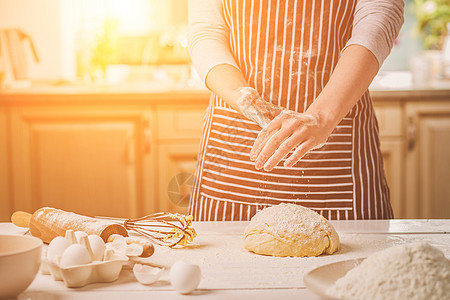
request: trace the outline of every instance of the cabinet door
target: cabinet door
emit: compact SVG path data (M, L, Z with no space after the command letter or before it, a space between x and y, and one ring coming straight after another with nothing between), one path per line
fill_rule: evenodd
M194 179L197 160L197 156L199 148L199 142L192 142L188 143L173 143L161 144L158 149L159 155L158 187L159 191L159 211L176 212L186 214L188 210L189 197Z
M133 109L125 107L110 108L86 106L86 107L60 106L56 107L38 107L16 108L12 110L12 143L13 185L15 205L14 209L25 210L31 212L42 206L50 206L82 214L124 217L135 217L141 214L145 202L152 198L148 191L153 190L149 176L151 172L150 167L150 114L143 109Z
M202 124L206 106L205 103L192 103L188 104L168 105L161 105L157 107L158 131L158 170L157 183L159 198L159 211L176 212L186 214L188 210L188 205L191 189L194 179L194 175L202 129Z
M381 152L382 152L384 168L386 177L390 190L390 195L391 203L394 213L394 218L405 218L404 212L403 191L404 182L403 173L403 153L404 145L403 141L391 140L388 138L381 138Z
M403 110L400 102L390 101L385 102L378 100L374 105L378 121L381 147L386 178L390 189L391 204L393 209L395 218L405 218L404 205L404 154L403 119Z
M384 101L379 101L374 103L374 107L378 122L379 128L379 135L382 137L397 138L401 137L404 133L403 128L403 110L402 106L400 102L393 101L389 101L383 102Z
M12 200L10 197L10 183L8 173L8 162L10 153L9 150L10 150L8 141L7 120L7 113L5 107L0 107L0 208L0 222L5 221L9 221L12 213Z
M408 123L408 147L406 169L406 177L407 183L406 196L412 203L407 206L408 217L415 218L450 218L450 119L450 104L443 102L436 103L424 101L420 103L412 103L407 105L406 112Z

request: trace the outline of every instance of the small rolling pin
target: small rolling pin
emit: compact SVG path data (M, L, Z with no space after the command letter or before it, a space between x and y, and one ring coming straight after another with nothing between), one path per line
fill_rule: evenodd
M89 235L92 234L99 235L106 243L111 235L118 234L128 238L128 232L124 226L109 221L97 219L49 207L44 207L37 210L32 214L21 211L14 212L11 218L12 223L20 227L29 228L32 235L41 239L47 244L54 238L58 236L65 236L66 230L83 231ZM153 245L149 241L142 239L141 243L144 247L144 251L141 257L147 257L152 255L154 251Z
M109 236L113 234L119 234L126 237L128 234L127 230L121 225L103 220L99 220L89 217L49 207L44 207L35 211L32 215L28 213L20 211L14 213L11 218L13 224L22 227L28 227L32 235L41 239L46 243L49 243L55 237L65 235L66 230L83 231L88 234L92 234L99 235L106 243Z

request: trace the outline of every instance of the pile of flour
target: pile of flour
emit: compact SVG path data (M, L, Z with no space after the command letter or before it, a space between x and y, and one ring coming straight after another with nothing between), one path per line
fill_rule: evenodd
M374 254L366 259L359 265L350 271L343 277L336 281L334 285L327 290L327 294L333 297L347 299L382 299L437 300L450 299L450 260L446 258L442 252L426 243L422 242L419 242L392 247Z

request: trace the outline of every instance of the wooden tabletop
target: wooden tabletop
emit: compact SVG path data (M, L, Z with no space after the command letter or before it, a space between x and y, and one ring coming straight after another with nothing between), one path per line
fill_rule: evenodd
M243 231L249 222L198 222L193 224L199 234L191 246L180 249L171 249L164 247L157 247L155 254L143 262L166 268L160 281L152 285L144 286L136 281L128 265L124 267L118 280L112 283L93 284L77 289L66 288L63 282L54 281L50 276L39 274L29 288L18 299L189 299L321 299L306 288L303 282L303 276L312 269L330 263L355 258L364 257L391 246L418 241L425 241L440 249L450 258L450 220L440 220L332 221L341 239L341 249L337 254L308 258L281 258L255 255L243 249ZM202 280L198 289L188 297L176 293L169 283L168 271L171 265L179 260L200 265L202 272ZM0 234L23 234L25 230L8 223L0 223Z

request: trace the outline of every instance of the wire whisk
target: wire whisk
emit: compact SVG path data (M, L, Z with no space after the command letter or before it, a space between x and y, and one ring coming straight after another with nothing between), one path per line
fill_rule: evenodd
M97 218L109 220L124 226L126 229L148 238L157 244L171 247L180 246L185 246L194 239L197 235L195 230L192 226L193 217L190 215L187 216L179 213L171 213L159 212L134 219L130 219L109 217L95 217Z

